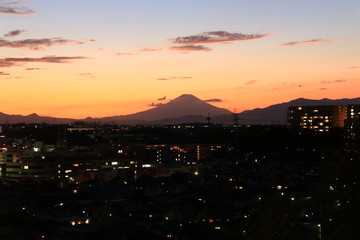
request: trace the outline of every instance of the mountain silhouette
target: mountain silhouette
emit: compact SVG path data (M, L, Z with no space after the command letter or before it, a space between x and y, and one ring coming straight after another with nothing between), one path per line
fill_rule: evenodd
M288 102L272 105L265 108L258 108L251 110L247 110L240 113L239 116L240 119L239 122L245 124L286 124L287 111L288 107L293 106L308 106L331 105L343 105L360 104L360 98L346 99L348 98L333 100L326 98L320 100L316 100L301 98L299 98Z
M217 115L232 114L229 110L223 108L219 108L212 105L190 94L184 94L167 103L158 105L157 107L144 111L133 114L127 115L109 117L94 119L93 120L108 122L124 122L122 123L131 122L150 122L159 121L165 119L170 119L180 118L186 116L200 116L205 120L209 113L213 117Z
M22 123L50 123L52 124L57 123L61 123L65 124L74 122L77 119L63 118L56 118L52 117L40 116L38 114L34 113L25 116L21 115L10 115L0 112L0 123L3 124Z
M207 122L208 114L211 114L211 123L224 123L228 124L233 123L233 114L227 109L216 107L190 94L184 94L166 103L159 105L151 109L132 114L99 118L93 118L89 117L84 119L58 118L40 116L35 113L26 116L18 115L10 115L0 112L0 123L47 123L56 124L61 123L65 124L77 121L118 124L168 124L191 123L203 123ZM240 124L286 124L287 107L294 106L331 105L343 105L360 104L360 98L346 99L348 98L332 100L327 98L316 100L301 98L286 102L272 105L265 108L259 108L244 111L238 114Z

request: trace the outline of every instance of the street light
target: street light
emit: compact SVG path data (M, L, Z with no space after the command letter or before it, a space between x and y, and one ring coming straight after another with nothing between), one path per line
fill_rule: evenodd
M318 226L319 234L319 239L321 240L322 238L321 224L316 225Z

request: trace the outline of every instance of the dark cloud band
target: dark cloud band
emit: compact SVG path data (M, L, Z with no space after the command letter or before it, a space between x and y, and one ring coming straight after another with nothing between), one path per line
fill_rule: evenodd
M3 39L0 39L0 47L21 48L27 48L33 50L41 50L45 48L43 47L49 47L54 45L75 44L83 44L83 42L70 40L59 38L46 38L42 39L28 39L15 41L11 41Z
M177 44L191 45L198 44L203 44L224 43L228 43L240 41L244 41L260 39L268 36L268 34L248 34L236 33L232 33L225 31L209 31L211 32L206 32L196 35L187 36L183 37L178 37L174 39L172 39L172 43Z

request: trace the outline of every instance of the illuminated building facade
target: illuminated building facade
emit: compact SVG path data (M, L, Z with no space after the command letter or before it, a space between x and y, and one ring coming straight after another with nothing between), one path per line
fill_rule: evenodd
M329 131L333 127L345 127L345 120L347 116L347 106L297 106L295 107L289 107L287 116L287 123L288 127L299 127L303 129L310 129L321 132L325 131Z
M352 139L359 138L360 136L360 105L349 105L348 108L347 114L347 118L345 121L345 126L346 134L348 138L354 138Z
M287 125L289 128L293 128L310 129L319 132L326 132L335 127L345 128L348 135L355 136L356 132L355 130L359 128L360 105L329 105L325 106L294 106L288 108L287 119Z

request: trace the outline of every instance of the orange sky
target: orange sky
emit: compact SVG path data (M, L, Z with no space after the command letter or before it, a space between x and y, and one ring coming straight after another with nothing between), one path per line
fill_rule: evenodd
M110 0L106 3L97 1L41 1L29 0L15 3L5 0L0 0L0 20L3 24L0 34L0 80L2 84L2 100L0 104L0 112L25 115L35 112L41 115L78 118L111 116L133 113L148 109L151 103L164 103L185 93L192 94L203 100L218 99L214 105L239 112L244 110L267 106L301 97L314 99L327 98L359 98L360 54L360 16L355 9L360 9L360 3L356 0L337 1L333 0L255 0L250 2L243 0L200 0L195 3L188 0L170 3L165 0L126 2ZM166 100L157 100L165 96Z

